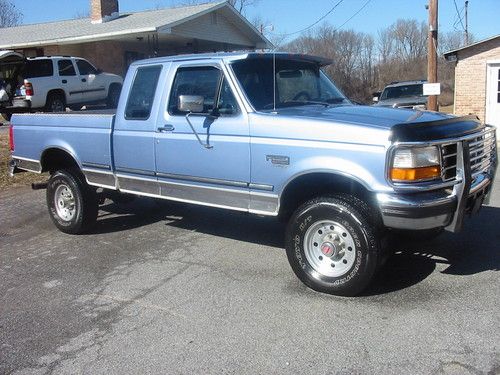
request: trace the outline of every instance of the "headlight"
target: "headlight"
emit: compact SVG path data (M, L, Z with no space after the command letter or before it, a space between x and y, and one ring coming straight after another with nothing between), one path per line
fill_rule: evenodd
M428 147L408 147L396 149L393 155L392 164L390 170L390 179L394 182L415 182L433 180L441 177L441 173L439 152L439 148L435 146L430 146Z

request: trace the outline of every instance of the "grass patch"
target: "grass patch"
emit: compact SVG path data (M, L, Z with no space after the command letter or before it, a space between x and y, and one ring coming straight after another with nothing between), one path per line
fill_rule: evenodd
M34 182L45 182L48 178L48 174L38 174L30 172L19 173L13 176L15 177L10 177L9 174L8 164L10 159L9 140L9 136L8 131L3 131L3 129L0 133L0 190L2 190L10 187L27 186Z

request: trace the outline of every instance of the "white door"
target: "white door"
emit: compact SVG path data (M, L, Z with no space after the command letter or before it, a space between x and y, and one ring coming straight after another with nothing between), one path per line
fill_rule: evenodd
M57 68L60 82L60 84L66 94L66 100L67 104L81 103L83 98L82 91L82 83L79 77L76 72L75 68L71 59L61 59L57 60L56 67Z
M495 63L493 64L488 64L487 73L487 89L486 112L486 123L491 125L500 126L500 63Z
M100 101L106 98L107 94L106 89L106 77L103 75L93 66L87 61L82 59L75 59L78 70L80 74L81 81L83 86L82 95L83 93L83 101L86 103L90 103L96 101Z

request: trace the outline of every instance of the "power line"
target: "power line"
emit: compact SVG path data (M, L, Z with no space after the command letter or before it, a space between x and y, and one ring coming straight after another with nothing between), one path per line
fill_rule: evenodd
M465 32L465 27L462 20L462 16L460 14L457 3L456 4L456 0L453 0L454 2L455 7L458 17L459 20L461 25Z
M349 18L342 24L334 30L336 31L340 29L350 21L362 11L371 1L372 0L367 0L359 10L357 11Z
M284 38L293 35L301 33L306 31L317 25L320 22L331 14L344 0L339 0L328 12L312 24L309 26L301 30L286 34L282 36Z

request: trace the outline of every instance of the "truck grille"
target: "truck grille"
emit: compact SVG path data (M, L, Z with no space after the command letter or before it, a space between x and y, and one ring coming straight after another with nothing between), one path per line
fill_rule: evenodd
M496 144L495 133L493 132L488 132L480 135L468 141L469 149L469 153L471 168L472 177L473 179L483 172L488 172L495 157Z
M473 181L480 173L489 172L495 160L496 154L496 145L495 132L492 130L474 136L466 141L469 147L469 157L471 168L471 173ZM442 156L442 179L446 182L456 180L457 172L457 143L451 143L449 144L443 144L441 148Z

